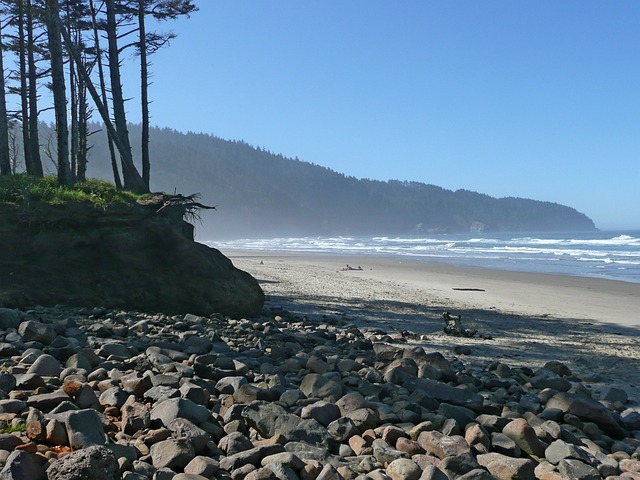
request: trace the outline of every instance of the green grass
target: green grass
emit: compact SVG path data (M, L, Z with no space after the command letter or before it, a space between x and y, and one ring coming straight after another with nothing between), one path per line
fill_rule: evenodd
M5 433L22 432L26 431L26 424L22 423L21 424L13 425L9 424L3 425L0 429L0 433Z
M60 205L75 202L86 202L97 205L106 205L111 203L132 202L142 197L127 191L116 190L115 186L105 181L93 179L78 183L71 187L64 187L59 185L55 177L35 178L24 174L16 175L0 176L0 202L5 202L19 204L28 204L32 202L43 202Z

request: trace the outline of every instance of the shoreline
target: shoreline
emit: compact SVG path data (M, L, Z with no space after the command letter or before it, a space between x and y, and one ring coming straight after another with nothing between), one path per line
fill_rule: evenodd
M603 322L628 327L640 328L640 284L616 280L555 274L512 271L424 262L408 258L312 253L288 253L268 251L225 250L221 251L233 261L247 266L267 260L296 270L307 268L310 272L349 275L359 279L366 279L409 289L424 293L426 305L456 306L460 309L495 310L502 313ZM341 271L346 264L353 266L361 266L362 270Z
M490 362L502 359L511 365L534 365L541 368L550 359L565 362L577 373L593 381L595 386L613 385L626 390L632 396L640 400L640 284L619 281L534 273L512 272L426 263L404 259L361 256L246 251L223 249L223 253L239 268L252 274L260 283L267 296L267 308L287 310L295 314L318 318L338 317L360 326L389 331L409 331L420 335L419 344L429 351L440 351L449 356L455 346L469 346L472 350L471 358L478 362ZM443 334L443 311L462 315L463 326L493 339L452 337ZM364 270L341 271L346 264L360 266Z

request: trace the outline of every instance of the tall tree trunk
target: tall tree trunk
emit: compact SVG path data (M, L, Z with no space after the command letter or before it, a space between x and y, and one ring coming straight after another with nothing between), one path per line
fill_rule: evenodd
M121 140L109 116L109 112L97 91L86 69L82 64L81 58L79 54L76 50L70 38L64 29L60 29L69 52L73 56L78 68L78 73L84 78L87 88L106 127L108 132L111 136L123 162L123 166L126 166L129 176L130 174L131 187L124 186L137 193L149 193L148 187L144 183L139 173L133 163L130 145L128 150L125 145Z
M99 34L97 24L97 14L93 0L89 0L89 4L94 37L95 49L102 102L108 111L108 102L106 90L106 86L102 58L102 51L100 47ZM120 177L115 150L111 133L107 130L107 138L115 185L117 189L122 189L122 183Z
M20 79L20 89L22 124L21 132L22 130L23 149L26 173L31 175L35 175L32 161L31 148L31 144L29 136L29 116L27 70L26 52L27 48L24 28L25 22L25 13L23 0L18 0L18 51Z
M145 0L138 0L139 46L141 70L141 100L142 126L141 144L142 166L142 175L143 179L148 186L150 185L150 165L149 142L150 128L148 92L148 74L147 51L146 39L145 16Z
M88 111L86 86L82 76L78 75L78 108L79 112L78 123L78 134L79 140L76 173L75 177L78 182L84 182L86 179L86 170L88 154L88 118L90 114Z
M78 95L75 70L75 63L72 57L68 60L69 77L70 99L71 127L70 128L71 132L70 151L70 173L72 183L76 181L78 146ZM74 38L71 24L69 8L67 4L67 23L66 27L69 35L73 40L75 45L77 45L77 37Z
M61 40L61 21L60 21L58 0L47 0L46 5L47 11L48 35L49 51L51 59L51 68L52 90L54 101L54 107L56 123L57 143L57 161L58 165L57 172L58 182L62 185L71 185L71 177L69 163L68 133L64 65L64 61Z
M9 144L9 127L7 113L5 90L4 71L4 48L2 38L2 18L0 18L0 175L9 175L11 172L11 166Z
M125 152L120 151L121 157L125 189L132 190L138 190L140 187L136 183L135 174L138 173L134 166L128 131L122 86L121 82L119 54L117 40L117 27L114 0L105 0L107 23L107 35L109 48L108 53L114 124L120 143ZM143 188L148 191L148 187ZM140 176L140 180L144 181Z
M27 0L26 18L27 36L27 53L29 84L28 88L29 92L29 135L32 170L32 175L39 177L43 177L43 169L40 151L39 136L38 113L37 74L34 51L35 46L34 37L34 28L33 9L31 0Z

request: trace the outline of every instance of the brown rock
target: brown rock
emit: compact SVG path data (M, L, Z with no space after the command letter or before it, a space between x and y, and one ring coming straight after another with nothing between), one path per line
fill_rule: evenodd
M46 428L44 415L38 410L34 408L30 408L26 421L26 434L29 439L36 441L40 441L46 439Z
M66 428L64 423L59 421L55 419L51 419L46 425L46 442L51 445L58 446L69 446L69 441Z
M386 474L393 480L418 480L422 473L422 469L411 459L400 458L392 461L386 468Z
M278 478L272 469L266 467L262 467L254 470L248 473L244 478L244 480L278 480Z
M336 403L340 410L343 416L355 410L367 407L369 403L360 392L352 392L345 395L339 399Z
M384 428L382 432L381 438L391 445L395 445L398 439L402 437L407 438L408 434L402 429L396 426L392 425Z
M622 472L635 473L640 472L640 460L624 459L619 462L619 467Z
M38 447L36 443L32 442L29 442L16 446L15 450L18 450L33 454L37 452L38 451Z
M424 450L417 442L407 438L401 437L396 440L395 448L399 450L407 453L412 456L414 455L421 454L425 452Z
M482 454L477 456L477 460L479 464L487 469L497 480L526 479L531 479L535 478L534 470L536 465L532 460L528 459L513 458L497 453Z
M427 454L433 455L441 459L451 456L457 456L466 454L471 455L471 451L469 446L463 437L455 435L453 436L446 436L439 432L435 431L433 432L422 432L418 438L417 443L424 449Z
M418 454L413 456L410 458L424 470L430 465L432 466L436 466L440 463L440 459L434 456L425 454Z
M578 417L584 421L589 421L594 423L609 435L615 438L623 438L625 434L624 428L617 420L608 409L594 399L570 393L558 393L547 402L546 409L558 409L566 413L570 413Z
M503 432L506 436L513 440L518 447L523 451L533 456L540 458L544 457L545 446L542 443L538 438L533 428L528 424L526 420L522 418L518 418L513 420L503 428Z
M478 424L470 424L465 432L465 439L468 444L472 447L477 446L481 446L488 450L491 446L491 441L490 437L487 433L485 429Z
M369 446L364 438L358 435L355 435L349 438L348 443L351 448L355 453L357 455L361 455L362 451Z
M318 476L321 472L323 468L322 464L318 461L314 460L308 460L304 468L300 470L299 475L301 480L316 480Z
M125 405L122 409L122 416L121 429L123 432L131 435L145 428L148 428L150 424L150 414L146 406L135 401L133 404Z

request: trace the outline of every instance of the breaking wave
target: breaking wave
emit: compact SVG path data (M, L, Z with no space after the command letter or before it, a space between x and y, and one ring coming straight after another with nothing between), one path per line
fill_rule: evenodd
M220 242L204 242L220 249L262 250L269 251L394 256L407 256L426 261L443 262L456 265L533 272L604 278L640 283L640 232L591 232L571 235L552 234L524 236L504 234L487 235L375 236L368 237L352 236L249 239Z

